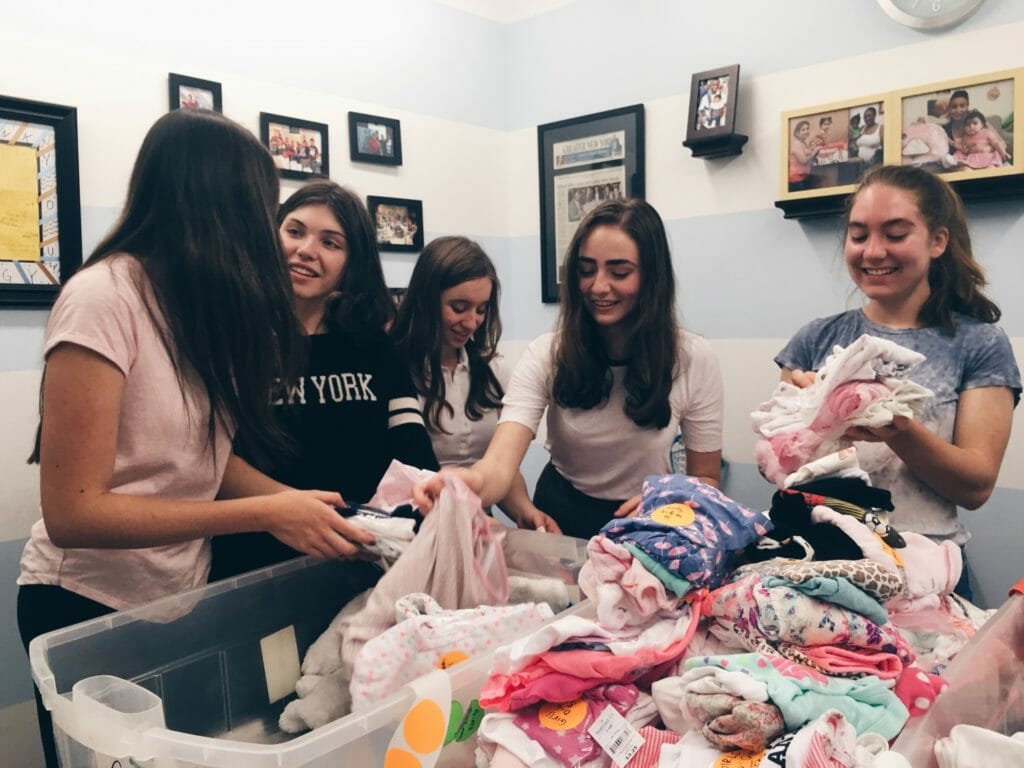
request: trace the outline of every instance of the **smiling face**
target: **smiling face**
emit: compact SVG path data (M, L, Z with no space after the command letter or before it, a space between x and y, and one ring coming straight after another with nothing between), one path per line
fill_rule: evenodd
M963 96L955 96L950 99L948 110L948 114L951 120L955 122L961 121L969 110L969 99Z
M871 318L873 312L882 311L885 317L909 323L915 322L920 309L930 294L928 272L932 261L943 254L949 234L944 227L930 234L913 193L880 182L861 188L851 208L844 249L847 267L853 281L870 301L866 310Z
M308 333L313 333L320 324L329 298L339 285L348 259L347 241L344 229L327 206L322 204L311 204L292 211L280 225L279 233L292 285L296 306Z
M865 127L869 127L875 124L877 112L873 107L868 107L864 112L864 123Z
M493 283L489 277L481 277L460 283L442 291L440 299L441 307L441 322L443 338L442 360L454 360L458 358L459 352L485 321L493 289Z
M640 258L637 245L623 229L610 225L602 225L595 228L580 245L577 273L579 289L588 311L598 325L604 328L620 327L633 313L636 308L641 287Z

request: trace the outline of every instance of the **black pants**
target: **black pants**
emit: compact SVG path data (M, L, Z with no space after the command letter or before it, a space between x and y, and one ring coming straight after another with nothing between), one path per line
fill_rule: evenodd
M21 585L19 589L17 601L17 616L19 629L23 644L27 652L31 640L48 632L114 612L112 608L99 603L57 586L45 585ZM59 768L51 716L44 706L38 688L34 686L38 720L46 768Z
M542 511L554 518L565 535L587 539L598 533L601 527L613 518L613 514L622 503L622 500L607 500L594 498L579 491L555 469L549 461L538 479L534 495L534 504Z
M968 565L965 547L961 546L962 560L963 564L961 576L954 589L954 593L964 598L969 601L973 602L973 595L968 570Z
M232 577L303 556L303 553L288 546L269 533L263 532L250 532L215 536L211 540L212 563L208 579L210 583Z

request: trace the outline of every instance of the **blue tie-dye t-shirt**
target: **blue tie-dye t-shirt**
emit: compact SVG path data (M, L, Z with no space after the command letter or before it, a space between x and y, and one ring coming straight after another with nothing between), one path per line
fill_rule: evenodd
M920 418L921 423L945 440L952 442L959 393L971 388L1005 386L1013 391L1015 405L1021 393L1020 373L1008 338L1000 327L959 314L955 315L955 334L949 335L940 328L894 329L874 324L858 309L816 320L802 327L774 359L780 367L795 370L814 371L820 368L836 345L846 347L865 333L884 338L925 355L927 359L910 371L909 379L935 392ZM969 537L957 519L956 505L914 477L904 463L883 443L859 442L857 452L861 467L869 474L873 485L887 489L892 493L895 509L892 515L893 524L898 528L965 543Z

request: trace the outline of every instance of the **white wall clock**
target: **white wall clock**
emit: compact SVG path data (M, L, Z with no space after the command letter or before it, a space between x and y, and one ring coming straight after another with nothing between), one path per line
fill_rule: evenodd
M878 0L879 4L886 13L897 22L916 29L936 29L954 25L964 20L981 5L982 0Z

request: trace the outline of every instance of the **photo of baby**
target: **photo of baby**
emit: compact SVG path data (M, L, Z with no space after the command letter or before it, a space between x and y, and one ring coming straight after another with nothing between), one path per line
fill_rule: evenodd
M902 99L901 164L928 168L939 173L948 173L1002 168L1013 161L1014 80L1004 79L959 86L907 96Z

